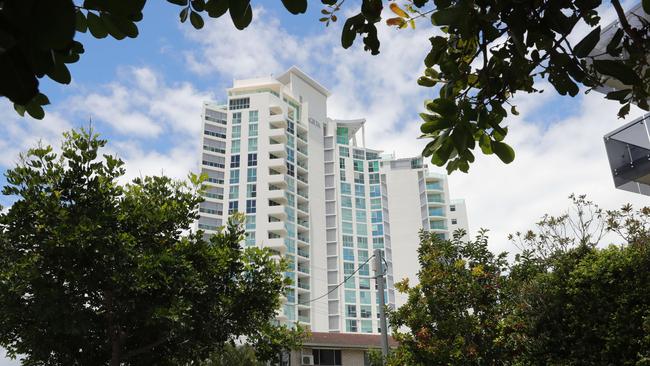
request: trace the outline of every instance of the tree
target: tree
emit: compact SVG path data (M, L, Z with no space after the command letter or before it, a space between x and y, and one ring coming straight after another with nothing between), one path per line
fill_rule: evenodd
M280 296L287 284L282 274L283 266L266 251L258 248L240 249L243 233L241 215L231 217L223 230L209 237L201 231L191 233L190 226L197 217L201 180L193 175L190 183L175 181L163 176L138 178L125 185L118 183L125 173L124 162L113 156L99 154L107 142L89 131L67 132L59 155L50 146L30 149L17 166L6 173L8 183L2 194L18 197L15 203L0 216L0 344L11 356L22 355L24 365L182 365L207 358L212 352L241 337L256 340L284 336L286 329L270 325L280 305Z
M409 287L407 280L395 285L398 290L409 295L405 305L390 313L390 322L393 330L408 326L409 332L394 332L393 337L401 344L392 357L392 364L425 365L481 364L486 365L498 364L506 350L498 344L500 321L503 317L501 290L505 276L503 272L507 263L504 254L495 256L487 248L487 239L485 232L481 232L474 242L462 243L460 238L465 234L461 230L454 235L454 240L441 240L433 233L421 232L419 254L420 270L418 274L419 284Z
M636 211L626 205L621 210L603 211L583 196L572 196L574 207L561 221L546 219L522 241L514 237L518 244L525 243L522 252L516 255L514 262L506 263L504 254L496 255L489 252L484 231L475 241L461 242L457 234L453 240L442 240L427 234L423 234L419 257L422 268L418 274L420 283L415 286L400 285L398 289L408 295L407 304L390 314L392 329L402 329L394 334L401 346L388 358L389 365L432 365L453 364L476 365L650 365L650 247L647 240L650 228L647 224L650 210L646 208ZM595 234L602 224L611 232L620 232L633 240L623 244L598 248Z
M422 152L437 166L445 165L449 172L457 170L467 172L475 157L477 145L484 154L496 154L505 164L514 160L515 152L504 140L509 131L504 121L508 114L519 114L511 101L518 92L537 93L536 83L545 77L561 95L577 96L581 85L590 90L610 81L619 85L618 90L607 93L606 98L619 101L622 105L618 116L628 115L632 103L648 111L650 92L650 73L645 72L649 66L650 24L641 13L629 15L640 25L632 26L618 0L611 0L619 21L610 39L600 39L603 26L597 9L602 0L521 0L401 0L402 6L396 1L361 0L360 12L346 19L342 28L341 43L344 48L350 48L360 35L365 49L375 56L380 50L377 28L386 2L396 16L386 20L386 25L400 28L415 27L417 21L430 19L434 29L430 50L424 60L424 75L417 80L424 87L438 86L436 98L424 101L426 112L421 114L423 137L431 140ZM25 1L5 1L0 11L0 94L8 97L21 115L26 112L37 119L44 116L42 106L49 103L48 98L39 92L38 79L46 75L57 82L68 84L71 78L66 65L77 61L83 52L83 45L74 39L75 32L90 32L95 38L105 38L108 34L117 39L138 37L138 26L146 0L84 0L81 5L75 5L72 0ZM253 18L251 0L167 0L181 7L179 15L181 22L189 21L196 29L204 27L203 16L218 18L228 13L237 29L245 29ZM337 21L345 0L320 0L324 7L321 21L328 25ZM283 5L293 14L305 13L308 0L282 0ZM578 34L577 24L585 24L591 30L580 42L571 42ZM650 0L642 0L644 14L650 14ZM594 51L600 40L603 51Z

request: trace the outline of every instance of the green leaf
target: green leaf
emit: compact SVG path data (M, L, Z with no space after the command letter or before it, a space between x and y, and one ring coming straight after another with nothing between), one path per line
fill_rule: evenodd
M356 14L358 15L348 18L344 24L342 31L341 40L342 47L346 49L350 47L353 43L356 37L356 33L355 28L358 23L363 23L363 16L360 14Z
M432 24L435 26L449 25L453 24L458 21L459 18L463 16L460 9L456 7L452 8L440 9L433 13L431 17Z
M606 48L607 53L613 56L617 56L620 54L620 50L618 50L618 48L624 35L624 33L623 29L618 28L614 35L609 42Z
M618 60L605 60L597 59L593 61L594 68L600 73L606 75L611 76L617 79L623 83L627 85L634 85L640 82L641 80L634 70L623 62Z
M514 150L510 146L505 143L497 141L491 141L491 146L492 150L504 163L509 164L514 160L515 156Z
M642 5L643 9L646 14L650 14L650 0L642 0Z
M231 18L236 28L240 30L245 29L249 25L252 20L252 8L250 4L250 0L230 0L229 5L229 10Z
M31 23L23 26L33 26L34 36L33 41L40 47L44 49L64 49L69 46L73 40L76 29L76 11L72 0L49 0L41 1L29 2L32 7Z
M213 18L217 18L225 14L228 10L229 4L229 0L209 0L206 4L205 8L209 16Z
M197 13L192 11L190 14L190 21L193 26L195 29L199 29L203 28L204 24L203 18Z
M442 116L455 116L458 110L454 100L445 98L438 98L428 103L426 107L430 110L439 114Z
M71 75L67 67L61 60L57 60L51 70L47 74L50 78L59 83L64 84L69 84L71 81Z
M24 117L25 110L25 106L23 105L18 104L14 103L14 108L17 113L22 117Z
M179 14L179 18L181 22L182 23L183 23L187 20L189 13L189 8L187 7L185 8L183 8Z
M629 114L630 110L631 103L627 102L623 107L621 107L618 113L618 117L620 118L624 118L625 117Z
M189 1L187 0L167 0L168 2L181 6L187 6L189 3Z
M613 91L606 94L606 99L615 100L622 102L623 101L629 96L632 91L631 89L623 89L621 90Z
M27 112L32 118L40 120L44 118L45 113L41 105L34 103L30 103L25 106L26 113Z
M290 13L294 14L298 14L305 13L307 9L307 0L282 0L282 2L285 7Z
M511 114L515 115L516 116L520 115L519 114L519 113L516 108L517 107L513 105L512 107L511 105Z
M577 44L573 48L574 53L578 58L583 58L589 55L598 43L600 39L601 27L599 26L593 30Z
M88 12L87 16L87 20L88 28L91 34L96 38L100 39L104 38L109 34L101 18L92 12Z
M420 86L431 87L435 86L437 82L429 77L422 76L418 78L417 82Z
M77 9L76 12L75 24L77 32L85 33L87 30L87 23L86 18L82 11Z

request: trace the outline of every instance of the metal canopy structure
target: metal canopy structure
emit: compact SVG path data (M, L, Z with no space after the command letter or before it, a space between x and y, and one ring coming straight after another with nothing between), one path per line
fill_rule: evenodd
M650 126L647 125L650 121L650 113L644 116L639 118L604 136L605 145L612 174L616 188L632 192L646 195L650 195Z

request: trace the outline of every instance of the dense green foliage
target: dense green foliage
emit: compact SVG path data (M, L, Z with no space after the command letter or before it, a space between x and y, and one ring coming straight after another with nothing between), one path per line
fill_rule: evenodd
M66 133L60 155L49 146L30 149L15 168L6 173L8 183L2 193L17 197L15 203L0 215L0 344L12 355L22 355L24 365L180 365L203 359L239 337L246 337L255 346L260 345L262 359L272 358L295 334L270 323L275 317L286 282L282 274L283 266L265 250L254 248L240 249L243 233L239 215L232 217L224 230L210 237L189 231L200 201L200 179L193 177L190 184L163 177L138 178L123 186L118 182L125 172L122 160L100 153L106 142L86 131Z
M419 256L422 268L418 276L420 283L414 286L402 282L398 287L408 295L408 303L392 313L390 317L394 329L405 325L407 330L393 334L402 344L388 359L391 365L633 365L650 365L650 246L646 239L650 228L645 224L650 216L650 210L633 211L628 205L617 211L602 212L581 197L576 199L576 212L583 212L583 222L576 216L545 217L539 224L539 230L525 235L523 251L509 265L504 254L494 255L487 249L487 239L482 232L474 241L462 242L457 235L453 240L441 240L429 234L423 234ZM632 239L627 244L600 248L585 238L593 236L593 222L600 222L610 230L624 232ZM549 247L544 233L555 232L572 244ZM571 224L582 223L572 228L579 228L572 233Z
M508 130L505 117L519 114L511 101L517 92L543 92L534 86L545 77L560 95L577 96L581 85L589 90L601 86L608 80L619 86L605 97L622 103L619 116L628 114L632 103L647 110L650 93L649 52L650 44L650 25L643 16L650 13L650 0L642 0L644 14L631 15L639 24L636 28L628 21L619 0L610 0L620 20L609 39L602 40L605 51L599 54L593 52L600 39L603 26L597 8L602 5L602 0L406 0L400 1L362 0L359 12L345 20L340 41L344 48L351 48L357 36L361 37L365 49L374 55L379 53L380 47L377 30L386 2L396 17L386 19L387 25L400 28L415 27L417 21L429 19L434 29L430 50L424 60L425 72L417 82L424 87L439 86L436 98L425 101L426 113L421 113L423 137L431 140L422 153L438 166L446 165L448 171L467 171L475 158L474 151L478 145L483 154L495 154L506 164L515 158L514 150L504 142ZM39 90L39 79L46 76L60 83L69 84L71 77L66 65L76 62L84 51L83 45L74 39L75 32L88 32L97 39L111 36L118 40L139 35L137 24L142 18L146 0L85 0L77 5L71 0L24 0L3 2L0 8L0 94L9 98L21 116L26 112L35 118L44 117L42 106L50 102ZM180 22L188 21L197 29L204 27L204 17L217 18L228 13L237 29L245 29L253 19L252 0L167 0L180 7ZM320 0L323 5L321 21L328 25L336 21L345 0ZM283 5L294 15L306 12L308 0L282 0ZM582 24L590 31L581 41L571 42Z

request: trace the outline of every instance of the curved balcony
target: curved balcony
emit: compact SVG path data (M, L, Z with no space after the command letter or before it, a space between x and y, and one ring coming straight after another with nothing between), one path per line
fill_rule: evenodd
M277 251L278 252L283 256L286 251L286 247L284 243L284 239L282 238L274 238L270 239L265 239L263 243L262 247Z
M269 131L269 138L274 140L278 142L286 143L287 139L284 128L271 128Z
M277 157L279 158L273 158L269 159L269 163L268 164L269 168L279 172L281 173L285 173L287 172L286 159L282 157Z
M286 144L282 143L270 143L268 149L269 154L272 154L279 157L286 157L287 153L286 152Z
M287 231L284 225L284 222L280 221L281 222L269 222L267 228L268 232L279 236L283 238L287 236Z
M282 188L286 188L287 187L287 183L284 179L284 174L269 174L267 179L268 183Z
M274 190L269 190L268 195L268 199L272 200L278 203L285 204L288 202L285 194L285 190L283 189L276 189Z
M276 206L269 206L267 211L268 215L281 220L285 220L287 217L284 206L282 205L278 205Z

